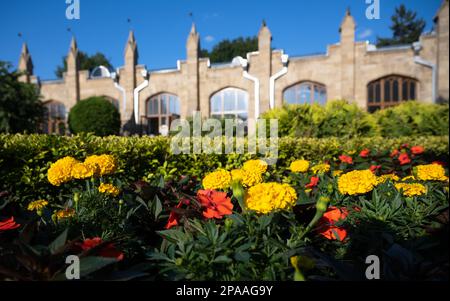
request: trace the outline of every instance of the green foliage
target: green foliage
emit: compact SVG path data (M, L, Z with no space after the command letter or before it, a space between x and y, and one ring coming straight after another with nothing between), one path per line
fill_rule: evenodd
M395 14L391 18L392 24L389 28L392 30L393 36L392 38L383 38L377 37L377 46L381 47L386 46L404 44L410 44L419 41L420 36L425 28L426 22L421 18L417 19L417 13L411 10L406 9L406 8L402 3L400 6L395 8Z
M329 137L355 138L365 136L401 137L406 136L448 135L449 131L448 123L449 105L426 104L414 101L406 102L394 107L380 110L372 114L368 113L361 109L355 104L349 104L344 101L330 101L324 107L317 104L286 105L282 108L273 109L263 114L262 119L278 119L279 129L279 136L302 137L316 137L320 138Z
M213 47L212 51L209 53L207 49L202 49L200 55L202 57L209 57L211 63L230 62L234 57L239 56L245 57L248 52L256 51L258 48L258 41L257 37L248 37L244 38L240 37L230 41L227 39L223 40Z
M27 132L37 132L43 116L44 114L44 108L39 98L39 94L34 85L20 82L18 80L20 73L15 71L10 71L11 65L5 62L0 61L0 132L12 133Z
M449 131L449 108L448 104L444 105L427 104L410 101L394 107L377 111L374 115L380 128L381 135L387 137L413 136L418 135L448 135Z
M185 154L175 155L170 152L170 138L158 137L126 137L112 136L103 138L90 135L83 135L70 137L50 135L0 135L0 191L8 191L19 196L27 203L37 197L45 198L54 195L56 191L62 190L71 195L73 191L63 186L58 188L51 185L47 179L47 171L51 163L65 156L72 156L80 160L91 154L112 154L118 161L118 170L114 177L124 183L144 179L151 181L158 180L162 177L168 180L184 175L202 177L207 173L220 167L229 169L240 168L242 163L255 156L248 154ZM389 138L377 137L352 139L340 138L294 138L288 137L280 138L277 165L277 169L286 168L294 159L305 158L314 162L321 162L325 160L331 160L344 153L350 153L368 148L374 151L389 151L405 143L412 145L420 145L424 147L426 156L445 161L448 153L448 136L440 137L409 137Z
M340 100L338 101L330 101L324 107L318 104L286 105L282 108L275 109L267 112L262 115L262 119L278 119L280 136L301 137L316 137L320 138L333 136L350 138L364 136L373 136L377 134L377 127L375 122L371 115L358 108L356 104L349 104L344 101Z
M104 66L109 69L112 69L113 67L109 60L102 53L98 52L92 55L90 55L82 51L78 51L78 61L80 70L87 70L90 72L96 67L100 66L100 65ZM55 74L58 78L62 78L65 71L67 71L67 58L65 55L62 59L62 64L55 69Z
M86 133L91 132L99 136L115 135L119 134L121 121L120 120L120 115L117 109L109 101L102 97L93 97L86 99L79 102L72 108L69 114L69 125L71 132L76 134L81 133Z

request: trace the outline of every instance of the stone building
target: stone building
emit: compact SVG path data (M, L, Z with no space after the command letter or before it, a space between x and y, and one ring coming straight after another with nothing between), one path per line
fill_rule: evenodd
M340 43L329 45L325 54L309 56L290 57L280 49L272 49L270 28L263 23L258 33L258 50L247 54L245 58L238 57L225 64L211 64L208 58L200 58L199 34L193 24L186 42L187 55L185 60L178 60L176 69L149 71L144 65L138 64L138 51L137 42L131 30L124 51L124 65L113 72L101 66L92 71L80 70L77 61L78 49L76 41L72 39L67 58L67 70L62 80L41 82L33 73L33 65L27 46L23 46L18 69L26 71L21 80L35 83L39 86L43 101L48 109L48 122L44 130L48 132L63 132L68 112L77 102L91 96L105 96L119 109L124 132L137 132L151 134L158 134L162 125L169 125L172 119L190 117L194 111L200 111L203 117L214 116L235 116L244 120L250 118L255 119L263 112L286 103L323 103L337 99L345 99L371 112L409 100L415 100L430 103L449 98L449 12L448 1L444 1L436 15L434 30L421 36L419 40L411 45L378 48L364 41L355 41L355 21L347 10L340 27Z

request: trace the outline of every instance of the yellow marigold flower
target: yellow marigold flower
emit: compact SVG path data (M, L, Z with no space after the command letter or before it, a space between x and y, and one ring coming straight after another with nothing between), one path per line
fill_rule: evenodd
M48 205L48 201L46 200L38 200L30 202L27 208L27 210L32 211L39 211L46 207Z
M290 165L290 170L293 172L302 172L300 173L306 172L309 168L309 161L305 160L295 160L297 161L293 161Z
M99 187L98 186L98 190L100 193L109 194L113 196L117 196L120 192L120 190L116 187L114 185L110 184L101 183Z
M334 170L332 174L334 177L340 176L343 172L342 170Z
M86 164L79 162L81 163L77 163L72 166L71 175L74 179L84 179L92 177L94 174L94 169L90 166Z
M400 180L402 181L415 180L416 180L414 176L412 175L404 177Z
M75 210L70 208L62 210L60 210L55 212L55 214L58 220L73 217L75 214Z
M419 196L424 194L428 191L424 185L417 183L396 183L395 186L397 190L402 190L404 196L412 197L413 196Z
M268 183L261 183L249 188L246 197L246 206L251 210L253 210L259 213L266 214L276 210L287 210L292 208L295 204L297 199L297 195L295 191L292 187L287 184L282 184L274 182Z
M255 172L251 172L241 169L235 169L231 171L231 177L233 181L237 180L241 182L243 186L248 187L250 187L262 182L262 175L259 173Z
M102 176L114 173L117 167L116 161L114 157L110 155L105 154L103 155L94 155L90 156L85 159L84 164L88 166L94 171L94 174Z
M351 195L360 194L366 193L372 191L377 184L377 177L369 170L356 170L346 173L339 177L338 182L338 188L341 194L347 194Z
M231 180L232 180L231 175L228 171L221 169L218 170L208 174L203 178L202 183L204 189L226 189L230 186Z
M329 171L330 169L330 165L328 164L319 164L312 167L311 170L314 174L319 173L325 173Z
M76 164L80 162L72 157L65 157L58 160L50 166L47 175L48 180L51 184L55 186L59 186L64 183L72 180L72 174L71 176L72 167Z
M437 181L447 181L448 179L449 178L445 176L445 170L441 165L437 164L430 164L426 165L420 165L416 167L416 171L417 177L419 180L428 181L426 180Z
M398 176L392 173L393 174L386 174L382 175L377 178L377 184L385 183L385 182L389 180L392 181L398 181L401 179Z
M260 173L261 174L266 172L267 170L268 165L265 161L258 159L254 160L250 160L244 163L243 165L243 169L249 172L258 173Z

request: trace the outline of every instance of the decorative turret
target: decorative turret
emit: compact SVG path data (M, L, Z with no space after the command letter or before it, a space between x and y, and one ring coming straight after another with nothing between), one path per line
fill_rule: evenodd
M197 60L199 56L199 43L200 43L199 39L199 35L196 29L195 23L192 23L191 29L187 40L187 47L186 45L187 51L187 60Z
M355 32L356 24L353 17L351 15L350 10L351 9L347 8L345 16L342 22L339 30L341 37L341 43L353 43L355 39Z
M66 61L67 61L67 70L64 78L66 82L68 89L68 100L70 101L69 108L73 106L80 100L79 81L79 68L78 53L78 49L75 37L73 36L71 41L69 50Z
M258 33L258 49L261 53L261 51L270 53L271 51L271 46L272 36L270 31L266 24L265 20L263 20L262 23L261 27Z

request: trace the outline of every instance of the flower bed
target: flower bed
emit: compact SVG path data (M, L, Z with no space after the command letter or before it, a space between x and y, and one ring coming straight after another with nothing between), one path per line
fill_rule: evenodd
M247 155L172 155L168 150L168 141L163 138L100 138L89 136L66 137L17 135L0 137L2 191L0 201L0 279L35 279L48 280L65 279L65 258L69 255L79 255L83 279L220 280L305 280L324 279L365 280L366 256L377 255L383 263L382 279L443 279L448 277L448 189L448 137L343 140L337 139L280 139L279 160L275 166Z

